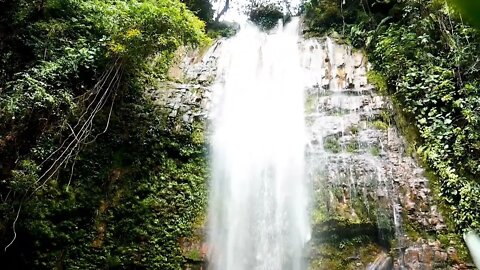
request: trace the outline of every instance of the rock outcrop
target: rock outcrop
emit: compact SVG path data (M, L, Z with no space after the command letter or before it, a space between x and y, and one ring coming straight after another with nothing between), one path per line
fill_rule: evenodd
M362 53L328 39L311 39L302 41L300 45L304 52L302 62L309 79L305 93L305 118L309 143L306 147L308 173L312 183L312 239L310 243L310 269L367 269L372 270L395 269L474 269L459 259L454 241L440 241L441 235L447 233L445 221L436 204L428 180L424 175L424 171L413 158L406 154L406 144L395 124L395 111L389 98L378 94L367 80L368 62ZM167 120L189 125L197 121L206 122L211 114L212 98L211 83L216 79L216 68L222 41L218 41L202 57L186 52L172 72L175 82L163 82L149 93L156 102L167 109ZM189 262L188 269L205 269L207 249L202 236L182 240L185 256ZM205 231L200 228L199 236Z
M436 238L446 232L445 222L436 205L427 179L422 168L405 151L405 143L394 121L395 112L388 97L380 96L367 80L368 64L362 53L328 39L321 40L308 40L303 43L306 52L305 70L323 70L319 74L312 73L312 85L306 91L306 120L309 137L308 154L310 175L314 191L313 212L313 235L311 253L312 269L333 269L340 266L345 269L467 269L465 264L459 261L454 247L440 242Z

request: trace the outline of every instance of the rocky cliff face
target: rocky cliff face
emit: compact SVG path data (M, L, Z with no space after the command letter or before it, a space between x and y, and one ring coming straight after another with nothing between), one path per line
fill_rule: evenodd
M164 109L168 121L176 123L180 125L191 125L196 122L205 123L207 118L212 98L210 87L216 76L216 64L219 56L217 50L222 42L221 40L216 42L206 51L184 47L178 50L176 61L169 71L169 81L159 83L157 87L149 90L148 95L160 106Z
M335 42L331 38L303 40L300 45L304 52L302 62L310 80L305 95L307 132L309 141L306 150L312 195L311 211L312 215L312 237L309 247L310 269L474 269L461 261L455 247L462 244L457 240L447 237L448 231L445 221L436 204L428 181L423 170L412 157L406 154L406 144L396 124L397 115L389 98L378 94L373 86L367 80L368 62L362 53ZM180 126L206 122L213 112L211 86L216 77L216 66L221 45L219 40L201 57L197 54L185 53L171 73L174 82L163 83L157 88L149 93L160 105L166 108L166 118ZM204 230L200 224L196 235L190 239L181 239L187 264L186 269L206 269L207 246L204 242Z
M219 49L223 40L219 40L205 51L197 49L185 48L179 49L175 62L169 72L169 80L158 83L157 87L147 90L147 94L162 110L164 114L164 118L171 128L177 129L198 130L204 140L205 127L208 123L210 117L212 104L212 91L211 86L217 75L217 62L219 55ZM207 256L208 250L205 238L206 233L205 228L205 216L199 218L194 233L191 237L179 239L179 241L185 261L184 269L189 270L203 270L207 268Z
M405 143L395 125L395 112L388 97L380 96L367 80L368 64L362 53L326 38L322 40L306 40L303 45L307 53L304 62L307 69L316 70L321 66L321 74L312 74L314 83L306 92L306 116L309 141L307 153L314 200L312 204L313 235L311 243L311 269L465 269L469 267L460 261L453 245L458 243L441 241L441 235L447 233L445 222L435 202L423 170L405 151Z

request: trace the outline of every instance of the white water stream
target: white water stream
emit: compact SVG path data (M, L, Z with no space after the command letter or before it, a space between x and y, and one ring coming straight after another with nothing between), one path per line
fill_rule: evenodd
M418 222L427 228L444 229L443 219L432 202L426 180L413 159L405 155L403 140L392 125L391 105L387 99L377 94L367 80L368 65L364 54L327 37L323 39L302 39L298 18L293 18L291 22L266 34L245 21L239 33L212 48L209 65L215 64L217 77L211 89L213 96L209 112L212 120L211 152L212 178L210 183L208 228L209 270L289 270L326 269L336 258L322 257L321 248L365 239L365 243L358 243L356 254L344 254L349 258L356 258L341 267L360 269L400 269L407 266L413 269L431 268L432 262L419 262L412 253L438 254L439 248L413 244L404 232L403 221ZM374 254L361 254L362 245L374 246L379 250ZM392 247L399 250L397 257L389 257L388 252ZM335 220L345 220L353 226L344 226ZM390 246L394 238L397 246ZM339 248L339 254L345 251Z
M304 248L310 237L308 206L309 199L305 168L305 147L306 143L304 105L305 73L301 65L299 22L295 17L290 23L267 34L248 23L244 24L238 34L223 44L218 67L218 77L213 89L216 108L213 125L212 148L213 175L210 188L209 241L210 252L209 269L220 270L296 270L305 269Z

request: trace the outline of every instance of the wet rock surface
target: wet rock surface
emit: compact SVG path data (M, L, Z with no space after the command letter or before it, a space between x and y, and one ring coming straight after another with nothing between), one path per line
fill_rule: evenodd
M468 269L468 266L459 261L454 248L440 243L435 237L446 230L445 222L434 201L431 189L423 171L414 160L405 154L405 143L393 122L393 107L388 99L376 93L374 87L367 82L368 64L362 54L328 39L322 40L305 40L305 49L310 52L304 62L305 70L317 70L320 65L323 72L311 74L311 86L306 91L306 119L308 136L307 155L309 173L314 191L313 212L313 228L311 244L311 269L377 269ZM362 256L363 249L372 244L378 248ZM335 257L325 251L333 248L344 255ZM353 261L345 258L358 258ZM412 229L416 235L412 237Z
M221 39L212 45L207 51L203 53L199 50L185 49L179 51L176 63L169 71L170 80L159 82L157 87L148 91L148 95L153 99L155 103L164 108L168 121L189 125L196 121L206 122L212 99L211 83L216 79L217 63L219 56L218 49L222 43Z
M185 123L192 124L195 120L204 121L207 117L207 113L209 105L211 90L207 87L196 84L181 84L169 82L162 83L162 88L155 89L152 95L155 99L155 103L163 107L165 110L170 120L179 119Z
M219 48L222 44L222 40L218 40L205 52L183 48L179 50L176 62L169 72L169 80L165 81L160 81L155 88L147 89L146 95L157 105L161 108L164 115L165 120L171 124L173 128L182 129L186 128L190 129L197 124L204 126L208 121L212 100L212 91L211 86L217 75L217 63L219 56ZM184 270L204 270L208 268L208 248L205 238L205 221L203 220L196 225L195 232L189 237L179 239L179 243L181 248L185 263Z
M307 166L313 192L312 213L312 236L309 249L310 269L367 269L371 270L400 269L475 269L461 261L454 247L439 241L434 238L446 230L445 221L433 199L433 195L423 171L414 160L405 154L405 143L395 125L393 118L394 111L388 98L378 95L367 81L368 64L364 56L343 45L339 45L330 39L318 40L303 40L300 45L306 53L302 62L308 77L305 93L305 120L307 127L308 143L306 147ZM149 94L155 102L166 109L166 117L170 121L189 125L196 121L205 121L212 116L212 97L211 84L216 78L220 41L212 46L202 57L186 53L173 72L176 82L161 82L157 88L150 90ZM207 248L202 237L181 240L188 269L206 269ZM197 236L205 233L200 228ZM412 227L416 235L412 236Z

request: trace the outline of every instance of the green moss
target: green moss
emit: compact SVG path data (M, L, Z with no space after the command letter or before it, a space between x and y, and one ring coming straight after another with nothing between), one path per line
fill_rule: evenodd
M313 224L319 224L323 222L328 219L328 215L325 210L325 209L320 207L316 207L316 208L313 212L312 216L312 220Z
M442 214L447 230L440 232L436 235L437 239L441 242L444 247L453 246L456 250L459 256L459 259L463 261L472 261L469 252L464 243L463 237L456 232L455 223L450 215L444 214L450 211L440 196L441 192L440 193L439 181L438 177L432 172L433 171L429 169L425 171L425 175L429 181L430 188L431 188L434 201Z
M416 241L421 238L427 238L427 235L422 233L424 230L423 231L417 227L409 221L408 216L404 215L403 218L403 226L405 233L412 241Z
M338 138L337 138L333 136L329 136L324 139L324 144L323 142L324 148L325 150L333 153L337 153L341 152L341 146L339 142Z
M382 249L379 245L360 235L351 239L342 241L336 244L326 243L316 247L315 248L316 257L310 262L310 270L325 270L346 269L350 270L359 269L359 265L364 268L375 261L376 256L382 252Z
M346 109L333 109L331 113L332 116L343 116L351 113L351 111Z
M381 120L385 123L391 123L392 117L391 113L389 111L385 110L383 110L380 114L380 116Z
M381 95L388 95L388 86L386 78L383 74L374 70L369 70L367 73L367 79L368 83L372 84Z
M192 261L199 262L203 261L201 253L201 251L197 249L192 249L194 250L189 251L185 258Z
M399 105L397 101L393 98L394 109L395 113L393 117L396 125L400 130L407 143L407 147L406 151L407 155L411 156L416 153L417 145L421 143L421 139L418 131L415 125L413 125L413 119L401 110Z
M197 122L193 124L193 131L191 136L192 138L192 142L197 145L203 145L207 142L206 141L204 133L204 127L203 123Z
M348 132L353 135L354 135L358 134L359 130L359 129L358 125L353 125L348 128Z
M380 156L381 151L379 147L375 145L376 146L374 146L370 148L370 152L372 156Z
M470 256L461 236L456 231L455 222L452 221L451 215L447 214L451 211L446 205L445 202L441 197L441 193L439 184L440 180L438 177L421 158L416 160L422 164L422 166L427 168L425 176L429 181L429 185L432 191L432 195L435 202L443 216L445 224L447 227L446 231L441 231L431 235L426 234L423 229L420 228L416 225L411 223L405 214L403 218L405 231L408 236L413 240L423 237L424 238L434 238L440 241L444 247L453 246L457 251L460 260L465 261L471 261ZM422 141L416 126L411 124L414 120L401 110L397 102L394 102L394 106L395 112L394 119L397 126L401 130L402 134L406 139L407 145L406 151L408 155L412 155L416 154L417 145Z
M359 146L358 142L354 141L355 142L349 142L346 147L346 151L350 153L354 153L358 152L359 148Z
M312 113L316 111L316 106L317 102L316 101L316 97L312 95L308 95L305 104L305 109L306 113Z
M370 126L379 130L380 130L384 131L388 129L389 125L386 123L380 120L376 120L368 124L370 125Z

